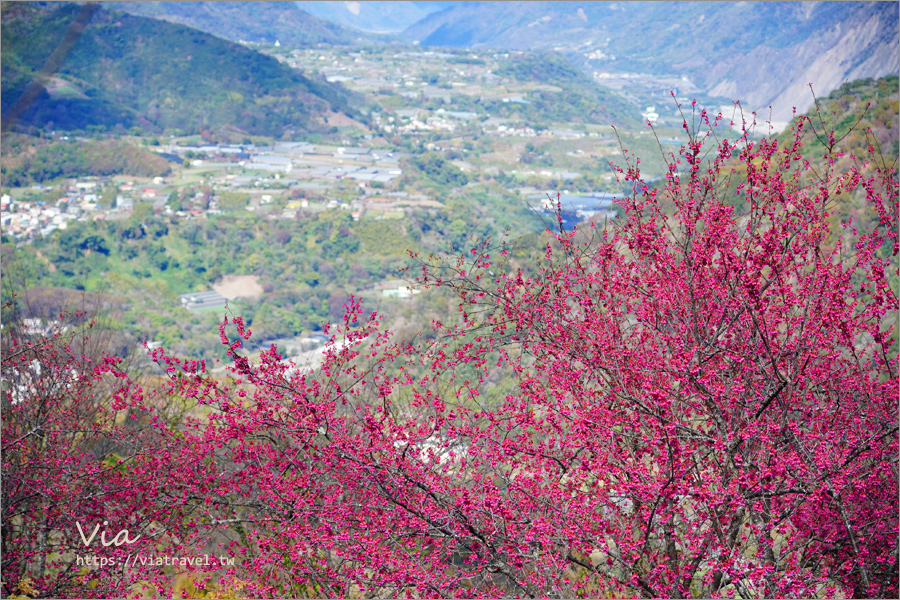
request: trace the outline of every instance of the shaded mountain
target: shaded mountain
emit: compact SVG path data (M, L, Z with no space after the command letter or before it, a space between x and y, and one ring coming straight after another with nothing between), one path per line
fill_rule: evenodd
M456 4L456 2L377 1L297 1L293 3L303 10L317 17L346 27L368 32L385 33L400 32L432 13L442 10Z
M359 32L349 32L335 23L324 21L301 9L291 2L281 1L261 1L257 2L237 1L111 1L100 3L105 7L135 15L159 19L188 26L233 41L245 41L261 43L279 43L299 47L319 44L348 45L359 37Z
M555 49L588 71L632 72L686 76L709 95L741 100L755 109L773 105L775 120L789 120L793 106L805 111L813 101L806 84L813 82L818 93L827 93L848 80L897 74L900 69L898 2L465 2L432 14L403 32L401 38L424 45L482 47L528 50Z
M2 4L2 106L5 129L14 115L19 128L78 130L104 130L136 126L149 131L178 131L190 133L227 128L233 131L265 135L325 129L322 117L327 111L351 112L356 97L338 85L307 77L272 58L245 47L184 26L95 7L68 4L50 8L21 3ZM95 11L79 36L66 38L73 24L92 7ZM41 83L31 101L16 104L34 79ZM45 71L48 64L54 65L49 77Z

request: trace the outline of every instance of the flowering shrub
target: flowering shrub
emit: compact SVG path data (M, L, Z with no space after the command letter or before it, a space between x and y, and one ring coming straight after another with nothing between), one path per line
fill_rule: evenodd
M814 124L801 118L790 142L717 139L718 123L700 112L697 127L684 123L690 142L669 160L666 181L655 189L644 183L636 160L617 171L629 194L618 200L623 214L608 226L588 225L549 236L542 261L529 274L512 262L509 245L483 242L457 258L423 258L418 285L452 289L458 297L459 318L411 344L394 341L374 315L363 321L360 302L352 300L342 326L333 329L323 365L310 372L291 366L272 348L254 365L240 351L250 333L240 318L226 319L219 332L233 362L229 378L212 377L202 365L151 352L170 375L163 393L196 402L196 411L175 430L159 425L163 449L179 469L156 468L167 484L151 483L140 514L181 531L166 538L176 552L202 548L216 540L237 556L242 587L252 596L309 597L560 597L613 595L659 597L895 596L898 592L897 450L898 368L892 321L896 316L898 185L894 168L859 157L855 167L836 173L837 140L828 139L823 171L800 157L804 133ZM862 197L871 214L871 228L833 222L834 201ZM109 515L132 503L115 495ZM126 569L124 579L150 580Z

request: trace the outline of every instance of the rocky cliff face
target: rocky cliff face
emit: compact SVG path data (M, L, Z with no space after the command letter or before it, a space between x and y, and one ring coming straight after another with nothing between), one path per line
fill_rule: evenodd
M897 26L896 3L876 3L893 5L895 16L885 15L884 7L866 6L845 21L838 22L801 42L785 48L774 48L762 45L743 55L734 55L719 61L711 61L707 79L711 85L708 92L712 95L740 98L746 104L768 115L767 107L772 106L772 121L789 121L794 107L802 114L814 103L809 87L811 83L816 94L822 96L848 81L897 74L900 69L900 38Z
M812 82L816 93L824 95L846 81L900 73L899 3L893 2L565 2L466 2L427 17L404 32L405 39L427 45L488 47L527 50L553 49L562 52L587 71L634 72L685 76L710 95L738 101L774 121L788 121L795 106L801 113L814 102L808 86Z

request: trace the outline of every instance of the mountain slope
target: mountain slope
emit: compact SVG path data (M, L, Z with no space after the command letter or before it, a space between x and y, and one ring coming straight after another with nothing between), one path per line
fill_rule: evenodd
M495 72L497 76L506 77L520 82L546 84L561 88L560 92L536 91L529 95L528 104L496 103L496 114L503 116L516 112L530 122L537 123L549 117L559 122L578 123L592 122L637 127L640 123L640 111L619 94L600 86L570 63L566 58L554 52L540 52L515 56Z
M264 43L280 42L292 46L308 46L321 43L331 45L346 45L351 43L360 35L355 32L349 32L336 24L324 21L297 7L295 3L283 1L262 1L256 2L234 1L164 1L112 1L101 3L106 7L138 16L154 18L184 25L233 41L246 41Z
M898 2L881 2L467 2L433 14L406 30L401 37L425 45L487 47L527 50L550 49L561 51L587 71L635 72L687 76L710 95L742 100L748 107L761 108L774 105L774 120L789 120L793 106L804 111L813 101L806 84L813 82L818 93L827 93L847 80L896 74L900 71L900 43Z
M179 130L186 133L227 128L254 134L279 135L290 130L321 130L321 116L328 110L351 112L355 97L338 85L311 79L269 57L185 26L128 15L99 8L51 78L45 81L39 96L18 117L18 126L71 130L138 126L152 131ZM83 7L70 4L48 10L25 3L2 4L2 107L6 128L11 109L58 47Z

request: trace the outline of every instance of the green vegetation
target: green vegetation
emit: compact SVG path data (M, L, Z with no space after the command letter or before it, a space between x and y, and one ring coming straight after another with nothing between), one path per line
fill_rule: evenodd
M427 153L414 157L411 163L429 180L439 186L451 186L458 187L466 185L468 178L461 170L438 154L432 153Z
M497 75L511 77L520 81L531 81L559 86L582 85L588 85L592 83L590 79L562 56L553 52L540 54L516 56L497 70Z
M557 53L550 52L516 57L498 69L497 74L522 82L531 82L563 88L560 92L536 91L524 98L525 103L494 101L491 107L492 113L505 117L516 115L530 123L597 123L636 126L640 121L639 111L619 95L595 84L592 80Z
M250 195L242 192L224 192L220 195L219 202L219 207L223 210L231 210L242 209L246 207L250 199Z
M542 229L540 221L514 196L492 184L474 183L446 196L445 208L394 209L398 218L354 221L348 210L299 210L297 219L270 219L268 213L244 211L249 195L243 192L219 192L218 199L223 215L194 219L153 213L148 203L138 203L129 218L116 221L72 221L66 229L17 248L11 239L3 238L4 300L14 290L27 290L55 308L63 308L51 299L71 299L74 292L102 294L124 309L116 321L133 337L162 341L175 352L196 357L211 357L219 350L212 321L222 315L201 314L179 308L178 294L208 289L225 275L255 275L264 291L259 297L230 301L230 310L247 318L257 341L295 336L341 318L350 293L366 295L368 307L393 314L401 310L406 333L424 329L435 310L445 310L444 300L426 293L416 300L433 308L414 310L398 300L380 308L381 292L371 290L376 284L398 277L398 269L410 265L407 251L426 252L465 247L473 236L490 236L495 240L508 228L516 234ZM437 155L416 156L444 183L438 184L424 176L408 184L414 192L420 184L439 188L460 183L461 171ZM209 203L212 191L201 183L172 193L167 204L175 210L191 210Z
M194 132L227 130L279 137L285 133L328 129L317 118L328 110L352 113L357 99L343 88L318 79L311 79L269 57L239 45L181 25L123 14L100 8L96 13L52 80L46 84L38 100L23 112L17 127L72 130L112 130L136 126L144 130ZM5 115L58 46L81 8L71 3L57 8L36 7L28 3L3 3L2 8L2 109Z
M109 140L97 141L64 141L47 143L33 137L11 134L3 136L2 149L2 185L16 187L63 177L102 176L125 174L141 177L165 176L171 172L170 163L159 155L122 141Z
M308 215L303 219L275 222L241 211L211 219L189 221L150 214L136 214L124 221L72 222L66 230L17 249L10 242L3 245L3 270L20 290L30 288L84 290L117 298L133 307L120 318L124 327L136 334L158 338L165 335L174 350L199 355L217 348L213 338L191 342L191 322L206 323L206 318L179 308L177 294L206 289L224 275L257 275L266 293L260 299L232 302L233 308L251 321L259 339L301 334L341 317L348 294L395 276L407 248L418 249L407 224L399 221L356 223L345 210ZM2 289L6 301L10 292L9 279Z

